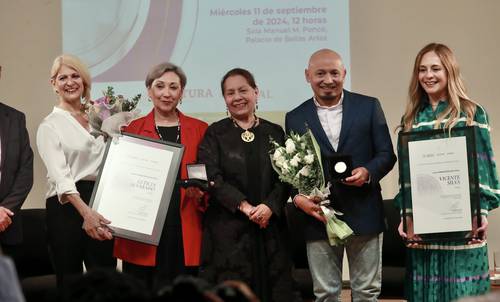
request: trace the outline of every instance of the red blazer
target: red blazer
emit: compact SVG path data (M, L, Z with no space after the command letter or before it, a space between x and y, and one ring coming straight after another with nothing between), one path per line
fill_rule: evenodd
M182 227L182 232L185 266L196 266L200 264L200 257L202 230L202 220L203 208L199 207L195 200L190 200L185 197L185 190L181 188L180 212ZM180 142L185 147L183 156L181 162L181 178L187 178L187 170L186 165L192 163L196 163L198 146L201 141L208 126L205 122L199 120L185 115L178 111L181 130ZM156 246L121 238L116 238L114 242L114 256L127 262L145 266L156 266ZM124 128L124 132L141 135L156 139L160 139L155 127L154 116L154 110L147 115L134 121L128 126Z

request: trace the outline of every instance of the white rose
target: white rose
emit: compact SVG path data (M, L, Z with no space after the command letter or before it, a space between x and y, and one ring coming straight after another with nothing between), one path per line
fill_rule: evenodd
M294 143L293 140L289 139L288 138L286 142L285 143L286 151L289 155L290 154L294 152L296 148Z
M290 165L293 167L297 167L298 165L301 161L299 155L300 154L295 154L293 158L290 161Z
M287 173L289 169L289 166L287 162L285 161L284 160L281 166L281 169L283 173Z
M273 154L273 160L277 161L278 158L282 156L282 147L278 148L277 148Z
M305 166L298 172L300 175L307 176L305 177L309 176L310 172L309 168L308 166Z
M276 166L281 167L282 167L284 162L285 162L285 158L283 156L279 156L279 157L275 159L275 162Z
M306 164L312 164L314 161L314 156L313 154L309 154L305 156L304 155L304 160Z

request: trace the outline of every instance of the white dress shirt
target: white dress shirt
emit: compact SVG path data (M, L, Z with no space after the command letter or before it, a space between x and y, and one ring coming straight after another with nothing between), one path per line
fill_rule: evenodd
M320 105L315 98L313 98L317 109L317 113L321 124L328 138L330 143L335 150L337 150L340 134L342 121L343 101L344 93L343 95L343 91L341 97L337 104L329 107Z
M54 107L53 111L43 120L38 129L37 134L37 144L40 155L47 169L48 187L47 198L57 195L61 204L68 201L60 198L65 194L69 194L78 193L75 183L80 180L95 180L97 176L104 152L105 148L105 144L102 136L95 138L68 112L58 107Z

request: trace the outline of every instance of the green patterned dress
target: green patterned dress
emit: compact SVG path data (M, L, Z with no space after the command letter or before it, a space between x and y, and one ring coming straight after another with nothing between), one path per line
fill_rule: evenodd
M405 290L408 301L451 301L460 297L484 294L489 291L490 285L487 246L486 242L468 245L463 242L434 242L430 244L420 244L407 250L407 274ZM490 210L498 207L500 199L500 187L490 139L490 129L485 111L478 106L474 119L474 126L476 126L476 143L480 190L480 203L482 215L487 215ZM415 119L412 131L433 130L436 122L436 117L447 108L447 102L441 101L434 112L429 103L425 103ZM458 123L453 127L461 127L466 126L466 117L463 113ZM395 198L396 206L401 209L402 205L401 191ZM404 185L409 186L409 179L403 179L400 187ZM400 158L400 149L398 144L398 158ZM411 209L407 208L406 212L411 214ZM447 120L444 119L441 124L442 127Z

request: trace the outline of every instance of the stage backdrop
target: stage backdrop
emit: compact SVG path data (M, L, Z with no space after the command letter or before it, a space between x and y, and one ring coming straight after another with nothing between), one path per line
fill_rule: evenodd
M217 0L213 1L143 0L89 0L85 1L65 0L62 4L62 19L63 51L79 56L89 65L93 79L92 98L99 98L108 85L115 87L115 92L130 97L142 92L143 97L139 105L143 115L153 107L147 98L144 82L148 69L159 62L169 61L183 67L188 79L181 110L211 122L225 115L225 105L221 97L220 80L224 73L235 67L247 68L254 74L261 93L259 101L259 113L281 124L285 113L311 96L311 90L304 77L304 70L311 53L321 48L331 48L337 50L343 57L347 69L349 70L349 6L347 0L335 1L324 0L304 1L269 1L265 0L249 1ZM350 86L348 77L346 87Z

